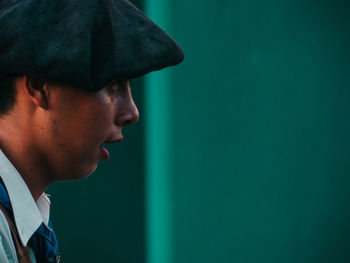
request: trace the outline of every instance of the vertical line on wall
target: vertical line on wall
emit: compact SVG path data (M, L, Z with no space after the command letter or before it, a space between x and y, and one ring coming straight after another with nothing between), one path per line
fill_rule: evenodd
M172 205L170 191L170 170L171 152L170 143L171 121L170 123L169 73L166 69L158 72L153 72L146 77L145 88L145 105L146 161L146 263L172 263L172 232L171 221ZM156 23L162 28L166 30L168 14L167 1L146 0L145 4L146 14Z

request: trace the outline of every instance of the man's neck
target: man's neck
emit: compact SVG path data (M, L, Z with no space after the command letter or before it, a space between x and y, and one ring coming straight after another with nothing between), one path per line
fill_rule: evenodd
M26 124L18 119L8 115L0 118L0 148L18 171L26 183L35 201L47 188L51 183L39 157L38 150L31 137L30 129L27 129ZM26 134L26 129L29 132Z

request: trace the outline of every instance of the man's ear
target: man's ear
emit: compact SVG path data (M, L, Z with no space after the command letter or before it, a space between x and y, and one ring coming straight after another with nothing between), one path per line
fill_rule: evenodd
M28 76L24 76L24 80L23 78L24 83L24 87L31 101L36 105L44 109L47 109L49 104L48 102L49 94L47 84L46 82L40 79L32 78Z

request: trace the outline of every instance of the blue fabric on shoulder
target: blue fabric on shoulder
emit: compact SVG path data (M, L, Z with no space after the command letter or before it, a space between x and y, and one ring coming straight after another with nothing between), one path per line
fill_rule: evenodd
M0 179L0 202L6 209L12 213L12 209L8 194L3 182L1 178Z
M28 244L32 249L34 253L37 263L48 263L59 262L58 243L54 232L52 228L51 222L49 222L49 226L52 231L51 231L42 223L40 226L30 239ZM13 213L9 197L6 189L3 182L0 177L0 202L9 212Z

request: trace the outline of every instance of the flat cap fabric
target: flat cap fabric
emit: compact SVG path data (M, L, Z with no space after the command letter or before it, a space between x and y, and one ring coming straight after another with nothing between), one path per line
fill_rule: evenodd
M157 70L180 63L184 57L183 53L177 44L162 30L133 5L126 0L0 0L0 75L28 75L34 77L74 86L90 91L97 91L113 80L136 78L152 71Z

